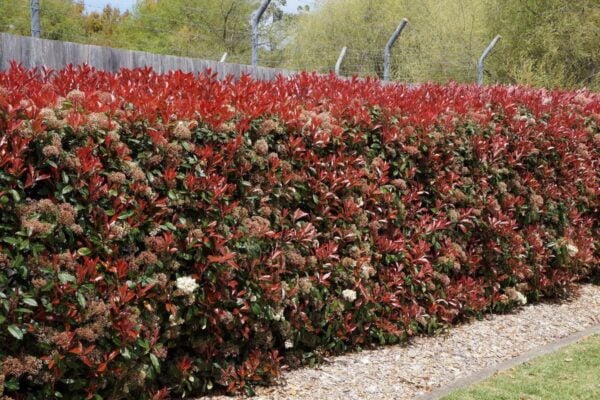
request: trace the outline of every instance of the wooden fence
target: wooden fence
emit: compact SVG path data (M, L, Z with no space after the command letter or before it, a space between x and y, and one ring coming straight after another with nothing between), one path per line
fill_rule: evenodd
M115 72L122 68L152 67L158 74L174 70L197 73L202 72L209 68L221 78L231 75L237 79L245 73L257 79L266 80L272 80L278 75L290 76L295 72L287 70L228 63L192 58L162 55L139 51L133 51L90 45L20 36L4 33L0 33L0 70L7 69L13 60L29 68L46 66L55 69L60 69L70 64L77 65L85 63L100 70Z

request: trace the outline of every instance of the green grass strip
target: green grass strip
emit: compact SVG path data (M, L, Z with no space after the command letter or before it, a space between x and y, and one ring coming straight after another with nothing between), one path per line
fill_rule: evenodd
M551 354L537 358L514 368L500 372L492 377L479 383L457 391L441 399L443 400L600 400L600 335L596 335Z

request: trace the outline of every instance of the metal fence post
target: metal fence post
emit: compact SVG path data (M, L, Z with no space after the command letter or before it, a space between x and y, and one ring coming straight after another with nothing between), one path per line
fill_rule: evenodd
M340 74L340 69L346 54L347 48L345 45L342 49L335 65L335 74L338 75Z
M252 19L252 66L257 67L258 63L259 31L259 24L262 17L267 8L272 0L263 0L259 8L256 12Z
M221 63L225 62L227 58L228 54L226 51L222 56L220 60Z
M478 77L477 79L478 85L483 85L484 81L484 62L486 58L489 54L493 48L501 38L501 36L497 35L490 43L484 51L478 61L477 69Z
M30 4L31 16L31 33L32 37L39 38L41 37L40 8L40 0L31 0Z
M408 22L409 21L404 17L388 41L385 47L384 58L384 80L386 81L390 80L390 67L391 49L394 44L398 38Z

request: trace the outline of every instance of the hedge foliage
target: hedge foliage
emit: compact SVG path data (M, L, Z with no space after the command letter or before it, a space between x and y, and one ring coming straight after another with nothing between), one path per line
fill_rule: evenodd
M518 87L422 84L416 88L304 74L274 82L218 80L210 74L196 76L179 72L160 75L148 70L124 70L115 75L84 67L53 71L29 71L15 65L0 74L0 381L6 399L51 399L157 399L222 391L252 391L252 385L270 383L284 363L292 366L317 361L325 354L378 344L396 343L420 332L429 332L490 310L505 311L525 302L568 293L572 283L598 272L600 255L600 94L540 90Z

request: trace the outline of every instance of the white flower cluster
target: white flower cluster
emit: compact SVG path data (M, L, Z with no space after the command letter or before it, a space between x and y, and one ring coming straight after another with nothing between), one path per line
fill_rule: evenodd
M522 292L516 291L515 292L517 301L523 305L527 304L527 300L526 296L521 293Z
M169 317L170 326L175 326L183 324L185 321L180 317L176 315L172 314Z
M579 251L578 247L572 244L567 244L566 248L569 255L569 256L574 257Z
M345 300L349 302L353 302L356 300L357 296L357 295L356 291L350 289L346 289L342 291L342 296Z
M361 267L360 274L362 278L367 279L368 279L375 275L376 273L375 269L369 264L368 263L364 263Z
M284 312L284 310L283 309L279 309L277 312L273 312L273 320L276 321L285 321Z
M504 289L505 293L510 300L519 303L523 305L527 304L527 300L526 296L515 288L513 287L509 287Z
M176 279L176 287L180 290L186 294L192 294L199 286L194 278L187 276L183 276L185 277L180 277Z

